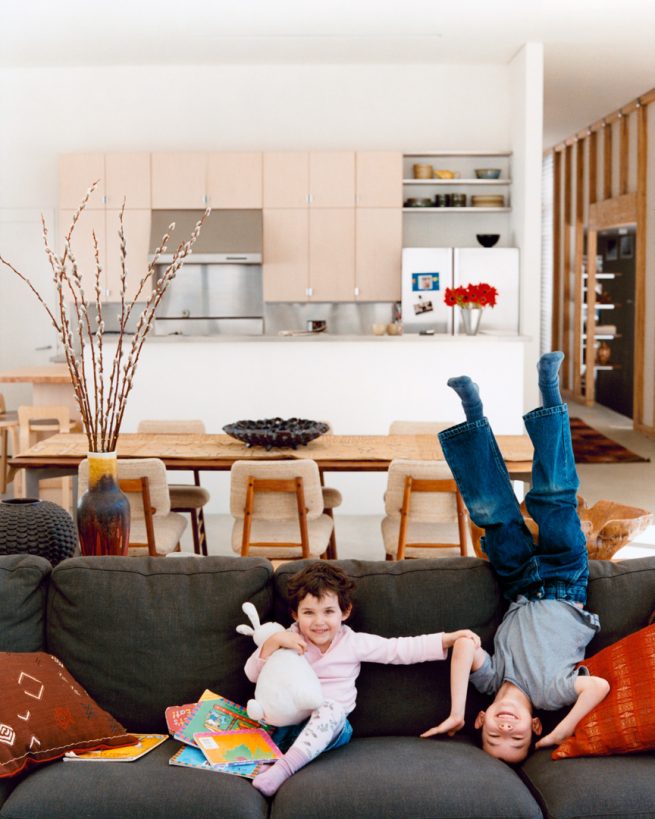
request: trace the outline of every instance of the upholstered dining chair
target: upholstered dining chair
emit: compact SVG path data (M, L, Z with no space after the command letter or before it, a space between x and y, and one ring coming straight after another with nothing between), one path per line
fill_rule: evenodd
M41 405L20 405L18 409L18 425L14 438L14 452L22 452L30 448L40 441L55 434L71 430L70 410L67 406ZM39 489L39 494L57 500L61 506L70 511L72 502L72 482L69 477L40 480ZM25 493L23 470L20 470L14 480L14 497L23 497Z
M194 550L195 554L207 555L207 546L206 529L203 509L210 499L210 494L200 483L199 470L193 469L194 484L169 483L169 488L171 507L171 511L190 514ZM205 434L205 426L202 420L149 420L140 421L136 430L140 433L185 434Z
M333 528L333 520L324 511L323 497L318 467L314 461L307 459L294 460L236 461L231 470L230 510L234 520L232 535L232 549L241 556L256 555L276 560L307 558L317 558L325 555Z
M382 533L387 560L461 555L466 557L468 514L449 468L445 462L396 459L389 466L387 488L384 498L386 514L381 523Z
M128 551L129 555L143 555L146 549L148 556L159 557L180 550L180 539L188 522L181 514L171 511L165 464L159 459L151 458L141 459L118 459L118 480L121 488L127 496L130 504L130 538ZM78 488L80 496L88 489L88 460L80 462Z

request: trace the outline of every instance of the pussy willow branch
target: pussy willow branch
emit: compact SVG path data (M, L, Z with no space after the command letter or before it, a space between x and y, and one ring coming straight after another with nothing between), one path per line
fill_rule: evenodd
M119 217L121 315L116 350L106 386L103 341L105 329L103 316L101 279L103 272L100 249L96 236L92 236L94 263L93 277L94 293L89 301L85 295L82 276L72 246L72 236L81 216L98 184L98 179L89 188L76 211L64 240L64 251L60 257L49 246L47 226L42 216L42 235L56 293L56 309L51 308L28 277L0 255L0 263L15 273L32 291L44 309L61 341L90 451L113 451L116 446L128 396L132 388L135 370L146 338L152 327L157 308L168 287L189 254L209 213L209 208L196 224L189 238L178 245L171 262L157 282L153 281L158 258L166 251L170 233L165 234L132 299L127 298L127 254L124 225L124 202ZM152 281L152 291L141 314L124 365L126 328L130 316L144 289ZM89 310L92 306L96 308L96 331L92 329ZM75 329L80 351L76 354L71 317L75 319ZM169 232L176 226L170 224Z

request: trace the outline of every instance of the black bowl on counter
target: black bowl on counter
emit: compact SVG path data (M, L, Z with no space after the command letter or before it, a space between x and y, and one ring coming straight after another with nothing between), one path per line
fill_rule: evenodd
M479 244L486 248L490 248L496 245L500 237L500 234L477 234L476 238Z
M329 428L327 423L305 419L292 418L284 419L278 417L269 419L253 420L241 420L223 427L225 433L249 446L261 446L268 450L282 448L296 449L299 445L304 445L328 432Z

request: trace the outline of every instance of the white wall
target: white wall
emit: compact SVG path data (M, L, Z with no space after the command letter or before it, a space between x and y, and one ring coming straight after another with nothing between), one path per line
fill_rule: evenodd
M536 382L535 365L539 355L540 316L541 246L541 171L543 119L543 45L529 42L515 57L510 66L510 82L512 106L511 119L511 144L513 152L512 219L516 243L521 249L520 333L532 338L525 346L524 397L526 409L537 405L539 396Z
M46 257L41 255L38 213L43 210L51 223L57 200L57 156L64 152L139 150L305 149L488 150L515 150L514 173L518 181L515 203L523 207L536 194L541 164L533 134L541 129L541 84L538 48L531 46L509 65L202 66L161 66L6 69L0 71L0 109L3 113L3 127L0 131L0 254L16 261L40 283L47 282ZM55 343L54 334L27 290L18 288L9 273L0 269L0 368L46 363L54 350L38 351L34 348ZM531 316L538 300L538 243L525 260L522 323L524 332L531 332ZM11 405L30 398L26 387L2 385ZM529 221L516 227L516 235L532 243ZM518 165L525 160L535 164L527 176ZM537 239L539 206L535 201Z

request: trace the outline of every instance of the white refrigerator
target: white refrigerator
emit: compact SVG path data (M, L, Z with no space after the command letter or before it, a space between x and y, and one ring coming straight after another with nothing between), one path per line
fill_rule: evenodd
M447 307L444 302L445 287L463 286L484 282L495 287L498 292L496 306L484 308L480 329L480 333L506 334L510 335L519 333L519 248L405 248L402 257L402 318L404 331L410 333L428 329L441 333L464 333L458 309Z

